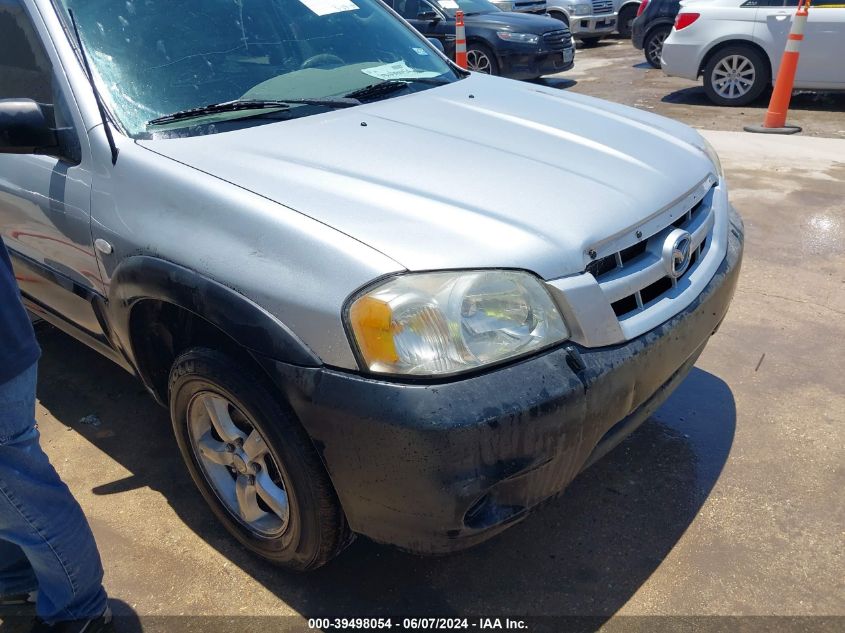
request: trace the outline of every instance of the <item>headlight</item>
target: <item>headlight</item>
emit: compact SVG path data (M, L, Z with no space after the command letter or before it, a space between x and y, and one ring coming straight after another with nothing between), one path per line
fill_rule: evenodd
M592 13L592 4L577 4L573 6L572 15L588 15Z
M536 45L539 41L539 35L523 33L516 33L505 31L496 32L500 39L507 41L527 44Z
M568 331L554 302L540 280L525 272L494 270L484 271L419 273L397 276L367 291L352 302L346 316L351 335L366 368L374 372L423 376L451 374L479 367L531 352L566 339Z
M493 3L498 8L503 11L512 11L514 5L513 1L504 0L500 0Z
M703 144L701 148L704 153L706 154L713 164L716 171L716 175L721 179L724 174L719 156L712 144L703 137L701 137Z

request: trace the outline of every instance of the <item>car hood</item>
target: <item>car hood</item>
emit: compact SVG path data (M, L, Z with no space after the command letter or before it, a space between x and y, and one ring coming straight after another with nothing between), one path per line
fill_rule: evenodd
M485 27L498 30L539 34L566 28L564 23L551 17L531 14L511 12L492 12L482 14L466 16L465 23L468 28L475 27Z
M655 115L592 98L510 80L474 74L463 81L348 109L203 136L138 141L142 146L284 205L361 241L411 270L488 267L527 269L549 279L581 271L589 260L587 252L595 243L633 228L691 190L713 171L712 163L699 148L704 140L691 128Z

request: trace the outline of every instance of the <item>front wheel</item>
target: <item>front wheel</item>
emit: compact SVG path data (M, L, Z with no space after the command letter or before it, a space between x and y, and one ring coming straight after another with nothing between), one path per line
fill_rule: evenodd
M495 75L499 75L499 67L495 56L489 48L479 43L469 43L467 50L467 60L468 70L485 74Z
M177 442L192 478L212 510L229 532L251 551L272 562L294 570L307 570L321 566L340 552L351 539L345 518L327 474L308 437L291 412L278 401L260 378L224 354L206 348L194 348L179 356L171 369L169 385L170 411Z
M704 89L709 99L719 106L744 106L756 100L764 91L772 78L768 65L760 54L749 46L738 45L727 47L715 53L706 64L704 74Z
M671 31L671 27L667 26L662 26L651 31L645 38L643 48L646 61L654 68L659 69L662 67L661 59L663 46L666 39Z

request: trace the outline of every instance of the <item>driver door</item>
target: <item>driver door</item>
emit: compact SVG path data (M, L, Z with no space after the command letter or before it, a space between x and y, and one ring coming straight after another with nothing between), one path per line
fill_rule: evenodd
M93 308L95 298L103 295L102 281L93 247L90 224L91 170L84 156L88 150L84 124L72 98L67 97L72 94L44 26L37 15L33 17L22 0L4 0L0 5L0 99L31 98L39 103L58 132L61 156L0 154L0 233L10 253L19 285L29 307L50 320L68 323L98 338L103 337L103 330Z
M456 22L440 7L426 0L394 0L393 8L417 30L426 37L439 40L443 45L446 56L453 60L455 59ZM442 0L440 4L447 6L456 5L453 0Z

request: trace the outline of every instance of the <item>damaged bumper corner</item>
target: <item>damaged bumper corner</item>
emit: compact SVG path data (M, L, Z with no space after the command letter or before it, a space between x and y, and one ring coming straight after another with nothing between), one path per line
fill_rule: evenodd
M739 272L743 246L742 221L732 212L727 255L707 287L687 309L651 331L622 345L591 349L569 344L505 367L447 382L422 384L385 381L329 369L299 368L279 363L271 364L278 382L322 456L353 531L419 553L445 553L478 544L521 519L539 503L560 492L581 471L610 450L654 412L684 378L729 309Z

